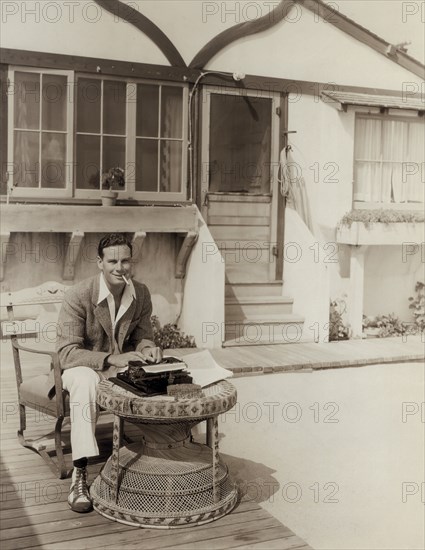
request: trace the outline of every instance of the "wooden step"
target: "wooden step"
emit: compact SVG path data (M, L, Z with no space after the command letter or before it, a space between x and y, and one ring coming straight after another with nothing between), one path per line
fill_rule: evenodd
M277 317L273 317L268 319L260 318L255 321L225 321L225 340L223 346L230 345L266 345L288 343L296 343L301 341L304 318L293 314L287 314Z
M258 296L254 297L245 297L237 299L230 297L226 297L225 306L225 317L226 321L255 320L258 316L267 317L277 315L292 313L293 299L289 297L275 296Z
M226 261L225 271L226 279L226 283L246 283L253 282L268 283L270 280L270 274L274 269L274 263L270 264L269 262L259 262L251 263L243 261L233 263L229 261Z
M282 295L283 281L271 281L267 282L243 282L231 284L227 283L225 286L225 293L226 297L240 298L245 297L250 297L263 296L270 297L274 296L277 297Z
M270 203L272 199L271 194L235 193L208 193L208 202L235 202L239 203L241 202Z
M251 240L257 242L268 242L270 239L270 230L269 226L246 226L224 225L220 225L218 226L209 226L209 229L215 241L232 240Z
M257 216L253 215L249 216L227 215L208 215L208 226L215 225L222 225L251 226L268 226L270 222L270 218L266 216Z
M224 262L226 263L226 267L231 264L244 264L248 270L251 265L259 263L275 263L275 257L273 253L273 249L268 246L261 245L261 243L255 244L251 240L247 246L223 247L219 246L223 243L216 242Z
M263 240L253 239L249 240L245 239L221 239L215 241L219 250L247 250L248 252L252 250L262 249L266 249L270 248L271 243L267 240Z
M222 201L218 202L210 201L208 208L208 216L209 220L215 216L229 216L233 217L235 216L244 217L251 216L270 217L270 203L258 202L224 202Z

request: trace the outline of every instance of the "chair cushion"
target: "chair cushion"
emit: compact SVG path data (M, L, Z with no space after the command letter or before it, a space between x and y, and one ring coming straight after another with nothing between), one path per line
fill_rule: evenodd
M50 400L47 394L47 389L49 385L49 377L46 373L26 380L21 384L19 392L20 394L20 402L26 406L48 414L55 417L57 416L56 401L56 396L51 399ZM69 394L66 392L65 405L65 416L69 416Z

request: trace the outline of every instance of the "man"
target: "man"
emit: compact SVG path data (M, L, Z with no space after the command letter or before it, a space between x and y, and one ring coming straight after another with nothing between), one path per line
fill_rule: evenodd
M149 291L145 285L131 280L131 267L132 245L123 234L109 234L101 239L98 246L97 264L101 273L74 286L66 293L59 317L59 333L57 349L63 371L62 375L63 387L70 393L71 421L71 443L74 468L68 502L73 511L80 512L91 512L92 506L87 483L87 458L99 454L95 433L97 417L96 388L100 380L109 378L126 369L130 361L160 362L162 358L162 350L154 345L151 321L152 305Z

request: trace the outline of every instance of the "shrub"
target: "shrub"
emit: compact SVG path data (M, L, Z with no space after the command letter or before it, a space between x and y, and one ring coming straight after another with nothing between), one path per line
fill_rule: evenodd
M378 316L377 321L377 327L380 329L378 335L381 338L395 336L402 336L408 332L408 327L406 323L402 321L394 314L384 315Z
M393 312L389 314L369 317L363 316L363 329L369 329L367 328L377 329L376 337L382 338L396 336L401 336L414 333L411 323L407 323L400 320Z
M416 297L409 297L410 304L409 308L414 310L413 313L415 319L415 323L417 327L420 331L425 331L425 283L418 281L415 286Z
M154 339L155 345L164 349L189 348L197 347L193 336L186 335L180 331L176 324L169 323L161 327L158 317L154 315L151 318L153 329Z
M329 325L329 341L345 340L349 339L349 328L345 324L343 320L343 315L346 310L346 303L344 299L338 299L334 300L331 300L330 304Z
M383 337L400 336L410 334L414 334L418 331L425 331L425 283L418 281L415 286L416 297L409 297L410 304L409 308L414 309L413 314L415 318L414 326L410 323L401 321L394 313L369 317L363 316L363 330L368 328L377 329L377 337Z

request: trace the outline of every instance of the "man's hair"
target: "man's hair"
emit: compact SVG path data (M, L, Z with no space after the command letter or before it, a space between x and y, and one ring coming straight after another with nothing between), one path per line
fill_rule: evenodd
M132 243L125 234L119 233L111 233L106 235L99 241L98 248L98 256L103 259L103 249L114 246L125 245L129 247L131 255L132 253Z

